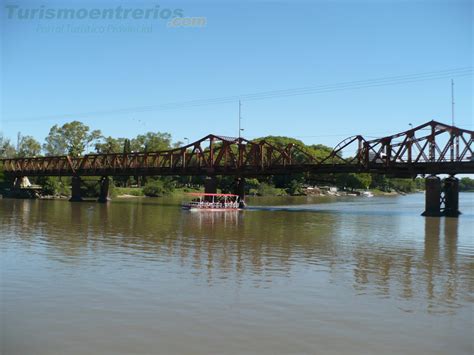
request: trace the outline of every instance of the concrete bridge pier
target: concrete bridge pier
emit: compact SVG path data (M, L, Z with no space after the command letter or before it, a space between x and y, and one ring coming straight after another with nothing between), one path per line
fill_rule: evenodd
M441 198L441 182L440 178L435 175L430 175L425 180L425 210L422 214L422 216L441 216L441 208L440 204Z
M110 200L109 195L110 179L108 176L104 176L99 180L100 190L99 195L98 202L103 203L105 203L109 201Z
M240 208L245 208L246 204L245 203L245 178L240 177L236 179L236 183L235 184L236 188L235 195L236 193L239 197L240 204L239 205Z
M217 193L217 180L215 176L206 176L204 183L204 192L207 193ZM206 197L205 200L209 201L213 201L211 197Z
M443 214L448 217L457 217L461 214L459 210L459 180L452 175L444 180L444 198L445 208Z
M71 196L69 200L71 202L81 202L82 200L81 192L80 188L81 184L81 180L79 176L74 176L72 177L71 186Z
M13 188L16 189L20 189L22 186L23 177L16 177L14 180L13 184Z
M14 179L13 186L14 189L18 189L27 188L31 186L32 185L27 176L19 176Z

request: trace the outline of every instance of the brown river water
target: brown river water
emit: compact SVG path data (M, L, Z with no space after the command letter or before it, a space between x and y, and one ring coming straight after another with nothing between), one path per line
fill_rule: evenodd
M113 354L473 354L474 259L474 194L463 193L461 197L461 218L422 218L424 195L364 198L252 198L249 209L242 212L182 212L177 198L114 200L106 206L92 202L70 203L66 201L0 200L0 351L1 355Z

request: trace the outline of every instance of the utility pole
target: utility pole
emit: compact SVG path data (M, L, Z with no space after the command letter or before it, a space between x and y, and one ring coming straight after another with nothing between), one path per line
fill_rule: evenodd
M18 132L17 135L17 145L16 149L18 153L20 149L21 136L21 132Z
M450 150L451 156L451 161L456 161L454 160L459 159L459 136L457 135L453 138L452 138ZM452 78L451 80L451 121L453 128L455 125L455 110L454 91L454 81ZM453 132L450 133L453 135Z
M455 104L454 99L454 81L455 80L451 79L451 95L452 103L451 101L452 115L452 126L454 126L454 108Z
M238 136L240 141L241 136L241 132L243 129L241 127L241 118L242 120L241 113L241 100L239 100L239 118L238 116L239 122L239 129Z

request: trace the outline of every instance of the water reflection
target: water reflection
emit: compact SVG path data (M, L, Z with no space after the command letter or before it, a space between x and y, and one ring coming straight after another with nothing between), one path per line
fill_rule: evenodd
M405 311L411 311L421 300L428 312L452 312L471 301L474 282L472 256L472 248L468 243L463 254L458 251L460 219L421 218L416 215L409 218L399 215L385 217L378 214L376 219L369 213L358 214L274 211L259 210L239 212L205 213L184 212L171 203L163 205L138 201L121 201L106 205L91 203L76 204L58 201L3 200L0 205L2 230L0 246L3 250L16 248L43 255L55 262L80 265L96 258L122 260L124 264L149 262L174 265L211 285L232 281L235 285L250 284L254 287L269 287L283 278L304 277L309 285L318 273L330 274L330 282L350 284L355 295L374 295L381 298L394 298L408 301ZM462 229L465 236L470 222L462 221L467 225Z

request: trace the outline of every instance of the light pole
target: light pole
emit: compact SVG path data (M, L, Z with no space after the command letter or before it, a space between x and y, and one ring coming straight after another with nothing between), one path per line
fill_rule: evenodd
M241 132L245 131L243 130L245 129L241 128L241 119L242 121L241 112L241 102L239 99L239 117L238 115L239 123L239 130L238 134L239 140L240 141L241 136Z
M187 144L185 145L189 145L189 138L185 137L183 139L187 141Z

